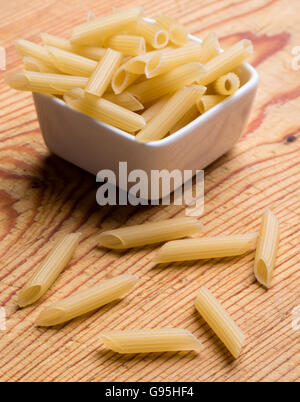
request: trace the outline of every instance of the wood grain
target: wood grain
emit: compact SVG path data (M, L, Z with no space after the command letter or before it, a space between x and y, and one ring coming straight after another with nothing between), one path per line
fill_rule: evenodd
M300 304L299 277L300 163L299 71L292 70L292 48L300 43L300 27L298 21L300 5L298 0L250 0L238 1L194 0L111 1L47 0L15 0L11 2L0 0L1 18L0 43L7 51L7 72L1 72L0 95L0 305L6 308L7 331L0 331L0 380L8 381L300 381L299 331L292 330L292 309ZM257 231L264 207L270 207L279 218L281 231L280 249L272 288L267 292L255 281L253 273L253 252L241 257L176 264L154 267L151 261L155 247L118 252L111 252L97 247L96 240L99 229L185 215L181 206L142 207L97 207L95 200L96 183L94 177L49 153L42 140L31 95L10 90L2 80L3 76L21 68L21 61L14 51L13 42L17 37L40 42L39 32L68 36L72 26L83 21L89 9L97 15L109 14L112 7L128 7L138 4L143 4L149 17L163 11L185 23L190 32L200 37L214 29L225 47L241 38L250 38L256 47L252 62L260 74L260 86L248 126L242 138L232 150L205 170L205 212L202 218L206 234L211 235ZM140 276L139 286L125 298L63 325L48 329L34 327L34 321L43 307L77 289L89 286L104 278L127 272ZM97 334L104 329L176 327L188 328L203 342L205 349L200 355L192 353L170 353L123 356L104 349ZM32 306L18 311L16 303L17 294L34 268L50 250L54 242L64 234L77 230L83 231L83 238L72 262L42 299ZM234 361L224 347L196 312L192 304L198 288L204 283L222 302L248 337L240 359Z

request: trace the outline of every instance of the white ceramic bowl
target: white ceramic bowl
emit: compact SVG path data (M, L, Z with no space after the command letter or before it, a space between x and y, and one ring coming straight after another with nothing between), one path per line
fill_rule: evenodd
M131 135L121 130L96 120L72 109L59 99L35 93L33 95L41 130L47 147L55 154L95 175L100 169L111 169L118 178L119 161L127 161L128 173L134 169L142 169L148 174L150 187L151 170L159 170L166 169L170 172L174 169L195 171L203 169L229 150L240 137L246 124L258 84L258 76L255 70L250 65L246 63L239 67L237 71L241 81L241 88L232 96L196 119L183 128L162 140L146 143L139 142ZM198 38L190 36L194 41L201 42ZM171 187L171 191L175 189Z

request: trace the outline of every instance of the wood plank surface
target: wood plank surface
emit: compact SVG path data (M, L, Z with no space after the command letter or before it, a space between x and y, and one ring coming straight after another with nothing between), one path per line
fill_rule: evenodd
M117 0L87 1L71 0L0 0L0 45L6 48L7 67L0 77L0 306L5 307L7 329L0 332L0 380L5 381L300 381L300 330L292 329L293 309L300 305L299 249L300 187L300 70L293 68L292 48L300 44L300 0L155 0L149 1ZM96 184L93 176L49 153L42 139L31 95L9 89L3 81L3 77L21 68L22 64L14 49L13 40L22 38L40 43L39 32L68 36L73 25L84 21L89 10L98 15L110 14L112 7L127 8L138 4L144 6L148 17L162 11L178 19L195 35L200 37L212 30L216 31L224 47L242 38L250 38L256 47L252 62L260 74L259 89L247 129L233 149L205 170L205 211L201 218L207 235L242 233L258 230L263 209L269 206L279 218L281 231L280 246L272 288L267 291L256 282L253 273L253 253L240 257L181 263L155 267L151 260L157 248L149 247L119 252L108 251L97 247L97 233L102 229L184 215L183 206L131 207L98 207L95 201ZM63 325L51 328L36 328L34 322L43 307L81 288L92 285L102 279L123 273L137 274L140 278L139 285L125 298ZM144 328L179 327L188 329L204 343L203 353L174 353L119 355L104 348L97 335L104 329ZM79 229L84 235L72 261L48 292L37 304L18 310L16 303L17 294L38 264L62 235ZM226 349L195 311L193 303L197 290L204 283L220 300L248 337L240 358L234 361Z

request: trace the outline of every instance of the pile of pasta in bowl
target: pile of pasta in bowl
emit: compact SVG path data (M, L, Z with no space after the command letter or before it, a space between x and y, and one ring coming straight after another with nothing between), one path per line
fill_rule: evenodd
M93 118L115 127L135 136L137 141L146 142L159 140L177 131L236 92L240 86L240 80L235 71L253 52L252 42L245 39L222 51L216 34L212 32L205 36L202 42L190 36L179 22L162 14L156 15L153 21L143 18L143 9L138 7L127 11L118 11L111 15L99 18L90 17L88 21L74 28L70 40L44 33L41 36L44 46L24 40L17 40L15 43L18 54L23 58L25 69L12 74L6 80L11 87L20 90L36 92L59 97L65 101L68 106Z

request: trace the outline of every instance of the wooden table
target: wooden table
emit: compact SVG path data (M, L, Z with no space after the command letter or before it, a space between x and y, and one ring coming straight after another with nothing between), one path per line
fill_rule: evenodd
M300 74L293 48L300 45L300 29L299 22L300 4L298 0L253 0L235 1L193 0L112 1L46 0L0 0L1 16L0 45L6 47L7 71L1 73L1 77L21 68L22 64L14 49L13 40L21 38L39 42L39 32L68 36L72 26L83 21L88 10L100 15L111 12L111 7L128 7L141 3L150 17L161 11L179 19L194 34L200 37L215 29L224 47L242 38L250 38L256 47L252 63L260 74L260 85L248 126L237 146L205 170L205 211L201 219L208 235L242 233L258 230L263 209L270 207L279 218L281 233L279 254L272 288L267 291L255 281L253 273L253 252L241 257L209 260L155 267L151 261L156 248L150 247L116 253L97 248L97 235L100 229L184 215L183 206L139 207L98 207L95 201L96 182L94 177L49 153L42 139L31 95L9 89L1 79L0 86L0 238L0 302L6 313L6 331L0 331L0 379L7 381L300 381L299 331L294 308L300 305L299 283L300 147ZM125 272L140 275L139 286L124 299L60 326L48 329L35 327L34 321L42 308L80 288L90 286L104 278ZM104 329L144 328L179 327L190 329L203 343L206 349L200 354L178 353L119 355L104 348L97 335ZM28 308L18 309L16 303L17 294L32 272L58 239L72 231L82 231L83 238L71 263L43 298ZM206 285L222 302L248 337L239 360L234 361L221 343L195 311L193 303L197 290L202 284Z

